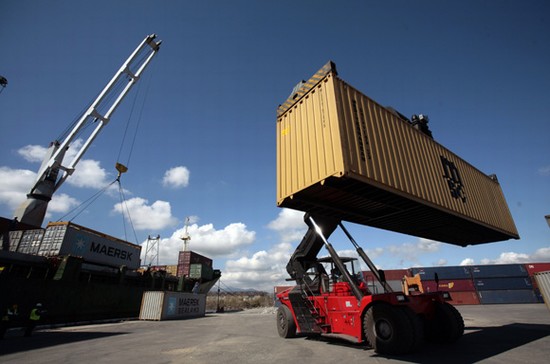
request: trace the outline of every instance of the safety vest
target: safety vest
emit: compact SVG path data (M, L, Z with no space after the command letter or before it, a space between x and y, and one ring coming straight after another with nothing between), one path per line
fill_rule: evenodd
M40 315L37 308L35 308L31 310L30 316L30 320L36 321L40 320Z

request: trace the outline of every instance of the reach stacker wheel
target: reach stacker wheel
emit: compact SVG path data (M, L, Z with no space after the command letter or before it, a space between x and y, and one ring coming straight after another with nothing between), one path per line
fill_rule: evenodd
M464 334L464 322L462 316L454 306L446 302L434 302L435 306L435 313L434 318L426 323L426 337L431 341L441 343L452 343L458 340Z
M407 313L402 308L393 306L386 304L375 304L369 308L365 314L363 325L365 335L370 344L377 353L384 354L405 354L414 350L418 345L421 338L416 337L418 329Z
M285 338L291 338L296 336L296 324L294 320L291 311L286 305L282 305L278 308L276 317L279 336Z

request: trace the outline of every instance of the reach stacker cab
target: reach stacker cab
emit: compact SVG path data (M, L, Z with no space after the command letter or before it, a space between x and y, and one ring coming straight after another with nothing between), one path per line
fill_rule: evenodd
M338 78L334 63L329 62L311 78L298 84L287 99L277 110L277 206L304 211L308 230L291 257L286 270L296 285L278 294L277 328L281 337L287 338L299 335L337 334L356 342L367 342L380 354L404 354L416 350L424 340L452 343L463 335L464 323L460 313L448 302L451 298L449 292L414 293L394 292L385 280L384 273L376 267L341 222L348 221L465 247L469 245L520 238L496 176L484 174L435 141L428 127L428 117L413 115L410 120L393 108L383 107ZM342 230L383 288L383 293L371 292L352 266L353 260L339 256L327 239L338 227ZM329 258L317 258L323 246L329 252Z

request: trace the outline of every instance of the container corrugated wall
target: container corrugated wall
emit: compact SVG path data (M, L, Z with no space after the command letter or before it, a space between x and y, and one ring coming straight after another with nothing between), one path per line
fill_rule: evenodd
M547 272L542 272L534 273L534 275L533 275L539 290L548 309L550 310L550 271L545 271Z
M475 278L492 278L515 277L528 277L528 272L524 264L501 264L497 265L480 265L471 267L472 277Z
M469 279L456 279L452 280L440 280L438 285L436 281L430 280L422 281L422 285L425 293L426 292L446 291L453 292L468 292L472 291L475 292L475 289L473 281Z
M290 98L278 109L277 136L277 202L279 206L320 213L363 224L460 245L476 244L519 237L499 184L412 126L393 112L381 106L337 77L335 69L325 66L297 93L295 99ZM327 72L320 78L320 71Z
M422 280L435 280L435 274L437 273L439 279L442 280L465 279L471 279L470 266L442 266L440 267L415 267L410 269L412 274L410 275L413 276L419 274Z
M478 291L479 298L481 304L513 304L534 303L538 303L538 301L533 290L527 289L521 290L494 290Z

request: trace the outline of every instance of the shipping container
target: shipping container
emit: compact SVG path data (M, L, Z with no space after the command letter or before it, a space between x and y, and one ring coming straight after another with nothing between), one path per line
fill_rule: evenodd
M10 246L10 251L28 254L38 254L41 246L43 237L45 233L45 229L39 228L41 229L36 229L13 231L9 232Z
M516 277L528 277L528 272L523 264L500 264L498 265L486 265L472 266L472 270L471 268L473 278L493 278Z
M129 269L138 269L140 265L141 246L116 238L70 222L50 222L47 227L44 241L41 247L39 254L44 255L69 255L82 257L84 262L99 264L114 267L118 267L125 266Z
M475 292L475 288L474 283L471 279L455 279L453 280L440 280L438 286L435 280L423 280L422 285L425 292L446 291L453 292Z
M139 318L141 320L164 320L190 318L204 316L206 304L206 295L167 291L146 291L143 295Z
M212 259L199 254L192 251L180 251L178 257L177 274L178 278L184 276L189 277L191 264L203 264L211 268L212 268Z
M369 291L373 294L377 294L384 293L384 290L381 284L377 281L367 280L366 285ZM402 286L402 281L400 280L387 280L386 282L394 292L401 292L403 291Z
M490 290L515 290L519 289L522 290L529 289L533 290L533 285L531 279L528 277L508 277L504 278L492 278L474 279L475 288L479 291Z
M475 305L480 304L479 298L477 293L474 291L454 291L450 293L451 297L451 301L447 301L450 303L454 305Z
M544 302L549 310L550 310L550 271L545 271L547 272L540 272L534 273L534 279L537 285Z
M274 295L275 299L277 295L278 294L288 289L295 287L296 286L274 286Z
M383 269L386 280L402 280L404 276L410 276L409 270L405 269L389 269L387 270ZM369 280L375 280L374 275L371 271L363 271L362 274L363 274L363 278Z
M533 276L536 273L550 271L550 263L529 263L524 265L527 271L529 276Z
M531 303L539 303L533 290L526 289L524 290L496 290L478 291L479 298L481 304L508 304Z
M189 278L196 279L211 280L213 277L213 269L210 267L204 264L191 264L190 267L189 274Z
M419 130L408 120L395 110L381 106L339 78L334 63L329 62L310 79L295 89L288 99L277 108L277 206L316 213L361 224L463 246L519 238L517 230L497 179L483 173L438 143L426 133Z
M419 274L422 280L435 280L435 273L437 273L439 279L442 280L467 279L471 279L470 266L441 266L437 267L414 267L410 269L412 276Z

